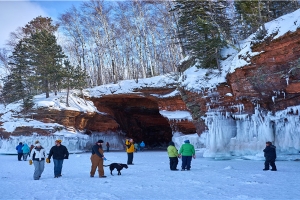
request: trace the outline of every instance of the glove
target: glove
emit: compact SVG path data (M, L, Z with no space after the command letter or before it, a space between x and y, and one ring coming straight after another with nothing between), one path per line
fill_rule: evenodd
M47 163L50 163L50 159L48 157L46 160Z
M196 155L193 155L194 160L196 157Z
M31 160L29 160L29 165L32 165L33 161Z
M104 156L103 159L105 162L107 160Z

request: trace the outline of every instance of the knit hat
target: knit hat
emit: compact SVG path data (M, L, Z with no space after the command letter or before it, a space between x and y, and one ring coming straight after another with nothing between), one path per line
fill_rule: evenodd
M103 143L105 141L101 140L98 140L97 144L98 143Z
M60 143L63 141L59 139L54 142Z
M190 143L190 141L189 140L185 140L184 143Z
M174 142L172 141L170 141L169 144L170 145L174 146Z
M34 144L37 146L41 146L40 142L38 141L40 140L36 140Z
M272 145L272 142L268 141L267 140L266 144Z

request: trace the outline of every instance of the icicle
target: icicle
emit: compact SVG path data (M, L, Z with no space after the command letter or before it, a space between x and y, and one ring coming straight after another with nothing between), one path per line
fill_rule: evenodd
M276 96L272 96L272 100L275 105L275 100Z
M284 96L284 100L285 98L285 92L283 90L282 92Z

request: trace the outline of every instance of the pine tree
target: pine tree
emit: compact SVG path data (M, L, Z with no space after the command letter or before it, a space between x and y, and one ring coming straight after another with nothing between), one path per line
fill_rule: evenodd
M22 99L24 104L26 98L30 95L31 85L33 85L29 82L29 78L32 73L32 71L30 71L29 64L27 58L28 57L27 52L27 47L24 41L20 40L18 44L16 46L12 54L12 56L10 56L10 60L9 64L11 67L11 74L4 78L4 85L2 93L2 96L5 101L5 102L9 103L17 100Z
M208 0L204 1L177 1L177 9L181 14L179 22L180 30L179 37L184 38L182 39L184 46L189 53L193 55L200 61L201 68L216 68L220 69L219 63L220 57L220 49L230 42L231 38L230 33L230 25L226 15L226 11L227 5L226 1L213 1Z
M264 24L281 16L296 10L300 7L297 1L293 0L270 1L256 0L247 1L241 0L236 0L234 3L237 13L239 17L239 21L241 29L239 30L244 39L245 38L257 31L261 26L261 30L260 34L264 34Z
M29 52L28 55L31 62L30 64L35 67L35 71L37 80L41 83L43 92L47 93L46 94L46 98L48 98L50 93L51 89L56 90L58 89L61 82L61 75L62 61L65 56L61 47L57 43L56 37L51 33L43 30L34 34L29 38L25 39L28 45Z

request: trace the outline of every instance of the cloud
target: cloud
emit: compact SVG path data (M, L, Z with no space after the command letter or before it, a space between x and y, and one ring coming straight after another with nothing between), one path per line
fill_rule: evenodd
M36 3L35 2L23 1L0 1L0 48L3 48L6 42L9 38L10 33L15 31L18 27L22 27L24 26L34 18L38 16L49 17L47 13Z

